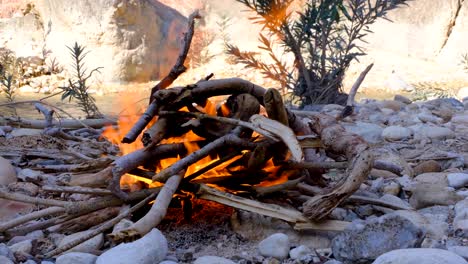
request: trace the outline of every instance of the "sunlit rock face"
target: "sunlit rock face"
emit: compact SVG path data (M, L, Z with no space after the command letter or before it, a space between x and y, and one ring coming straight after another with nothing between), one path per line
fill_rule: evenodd
M71 63L69 52L66 46L72 46L76 41L80 44L85 45L89 53L86 60L88 68L102 67L101 74L98 78L105 83L142 82L158 79L169 71L177 56L183 33L186 29L186 18L173 9L155 0L138 1L134 0L82 0L78 1L70 0L35 0L34 5L34 10L25 15L19 15L0 21L0 43L16 52L17 56L26 56L41 55L42 50L51 50L50 56L54 57L63 65L67 66Z

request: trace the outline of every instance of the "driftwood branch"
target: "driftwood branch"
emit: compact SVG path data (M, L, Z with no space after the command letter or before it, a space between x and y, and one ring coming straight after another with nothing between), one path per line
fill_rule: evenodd
M128 228L120 231L111 235L112 240L115 242L119 242L123 241L134 240L140 238L146 234L159 224L166 215L169 204L178 187L185 172L182 172L178 174L171 176L166 182L157 196L149 212L143 217L138 220L138 221Z
M186 58L191 44L192 38L194 33L195 19L200 18L199 12L196 11L190 15L188 21L188 29L184 36L184 40L183 47L175 64L167 76L164 77L156 86L152 88L150 98L150 103L147 109L143 115L139 119L132 128L125 136L122 140L123 143L131 143L135 141L138 136L150 122L154 117L158 110L158 105L157 100L154 100L153 95L158 91L162 90L166 88L170 85L177 79L179 75L186 71L184 64Z
M361 73L356 81L353 85L348 96L347 102L345 107L342 112L339 118L344 118L352 114L354 110L354 107L355 97L360 86L364 80L369 71L371 70L374 64L372 62L371 64L367 66L363 72Z
M54 256L58 255L86 241L113 227L116 224L133 213L134 212L139 209L145 205L155 197L158 193L153 193L129 209L128 209L121 213L116 217L106 222L85 235L78 238L66 244L47 253L43 258L50 258Z

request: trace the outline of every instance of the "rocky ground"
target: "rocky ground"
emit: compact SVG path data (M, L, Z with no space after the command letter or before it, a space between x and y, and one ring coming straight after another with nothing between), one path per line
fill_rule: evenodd
M365 100L357 105L353 116L345 118L341 123L348 130L360 135L371 144L377 161L386 161L386 170L373 169L368 179L361 186L356 195L387 201L387 205L377 205L349 200L333 211L329 218L351 222L344 232L298 232L285 222L234 209L211 202L195 201L191 221L184 219L182 209L175 204L161 225L140 240L110 248L109 242L103 235L99 235L55 259L40 261L31 256L41 248L48 247L53 248L69 241L78 234L68 235L51 232L35 231L23 236L16 236L0 244L0 263L84 264L93 263L198 263L325 263L329 264L350 263L399 264L412 263L455 264L468 262L468 100L462 102L455 99L439 99L423 102L413 102L404 96L395 96L394 100ZM0 157L0 185L19 180L17 184L35 173L11 166L10 161ZM342 107L334 104L306 109L335 115L341 112ZM2 201L2 217L18 209L18 205L7 205ZM5 140L16 136L26 142L21 135L6 131ZM122 228L135 219L126 219L114 228ZM335 176L333 170L326 175L331 179ZM37 187L28 185L30 191Z

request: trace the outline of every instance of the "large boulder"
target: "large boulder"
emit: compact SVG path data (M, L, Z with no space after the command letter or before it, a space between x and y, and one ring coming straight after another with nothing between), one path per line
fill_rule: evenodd
M26 15L11 18L0 21L0 43L14 51L19 56L28 56L41 55L42 50L48 50L52 52L49 56L55 57L61 65L70 65L71 60L67 46L71 46L76 42L85 46L90 52L85 61L88 68L102 67L99 80L105 83L142 82L157 79L168 73L177 57L187 19L175 10L155 0L99 0L95 1L87 0L78 1L70 0L34 0L34 6Z

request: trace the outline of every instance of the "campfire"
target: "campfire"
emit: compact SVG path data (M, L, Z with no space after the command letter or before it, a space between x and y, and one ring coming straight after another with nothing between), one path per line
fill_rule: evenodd
M89 227L97 225L91 232L47 253L44 257L53 257L111 228L120 221L149 203L152 207L145 215L129 227L110 234L110 238L116 243L138 239L148 233L163 220L173 197L208 200L234 208L254 212L266 216L280 219L293 224L297 230L343 230L347 222L326 220L327 215L336 207L355 192L367 177L374 163L369 145L360 137L345 131L338 121L343 115L337 117L311 112L296 111L286 108L281 95L277 89L267 89L240 78L214 79L212 74L194 84L168 88L178 76L185 71L184 62L189 49L194 28L194 21L198 16L198 12L190 15L188 31L184 38L184 46L171 72L152 89L150 102L144 113L140 114L132 104L127 107L128 111L120 117L117 126L108 126L100 135L120 147L119 157L101 157L95 160L87 158L86 167L99 171L71 178L64 186L43 186L44 191L55 193L81 193L97 196L91 200L74 203L56 199L34 198L1 190L0 198L31 202L49 207L2 224L0 230L7 236L24 233L20 225L47 215L63 215L35 227L27 226L27 230L38 229L62 223L86 222ZM65 136L63 131L53 127L50 111L44 106L36 105L49 121L44 131L53 136ZM332 180L324 176L328 170L336 170L341 178ZM134 206L119 212L117 207L127 203ZM355 82L354 94L367 71ZM352 112L352 99L346 110ZM186 202L184 207L190 207L192 203ZM383 201L366 201L379 204ZM192 208L184 208L189 213Z

